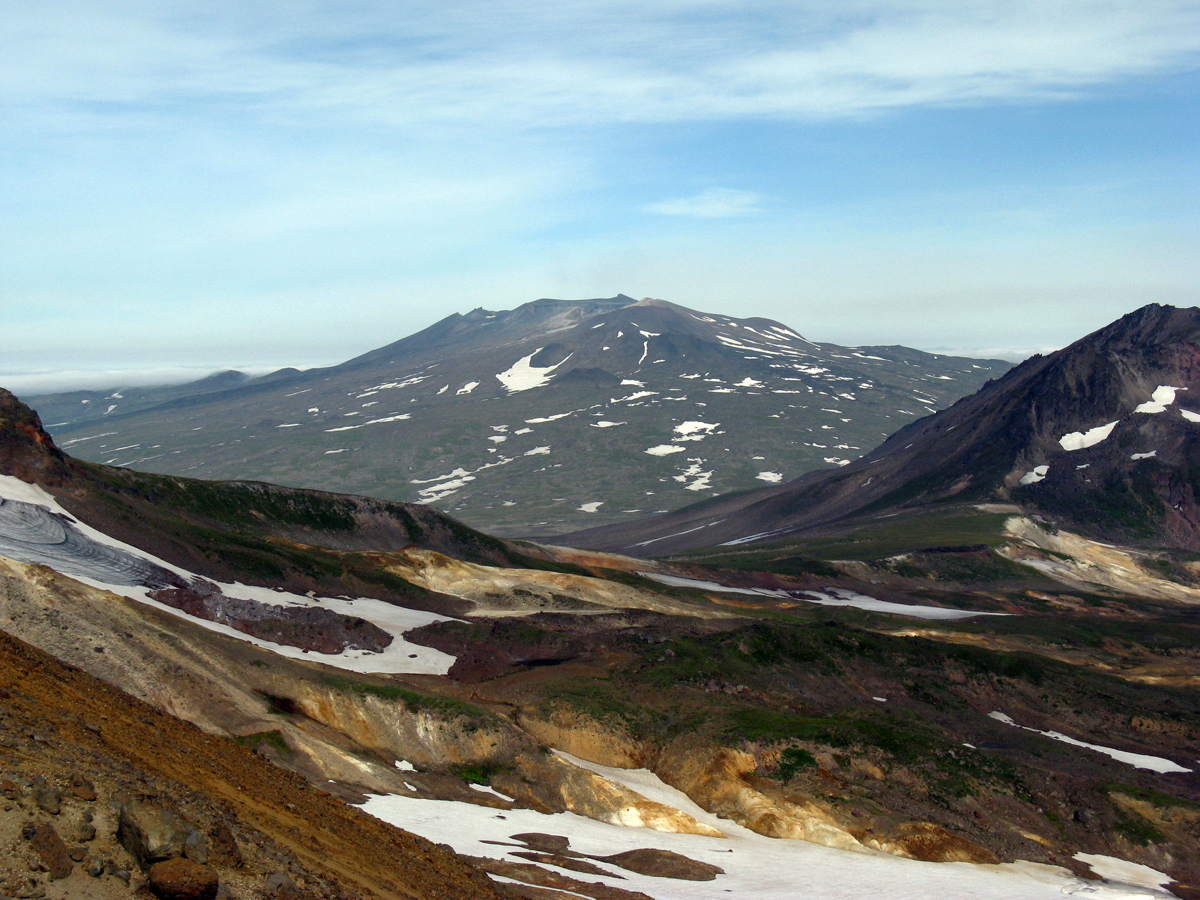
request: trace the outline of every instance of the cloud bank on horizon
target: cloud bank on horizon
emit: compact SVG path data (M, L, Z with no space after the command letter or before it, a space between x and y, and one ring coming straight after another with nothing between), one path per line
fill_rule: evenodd
M78 368L82 353L107 366L335 361L473 306L509 307L539 296L653 295L693 306L771 316L825 340L906 342L930 348L1058 345L1147 301L1192 303L1196 294L1197 81L1200 9L1186 0L1015 2L629 2L388 4L8 1L0 12L0 180L0 289L14 346L0 370L25 372L50 359Z

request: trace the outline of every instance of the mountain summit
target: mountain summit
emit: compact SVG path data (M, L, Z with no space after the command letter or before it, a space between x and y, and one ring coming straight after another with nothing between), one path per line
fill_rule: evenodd
M793 482L631 525L570 536L586 546L660 553L714 544L779 538L863 514L877 514L947 502L1013 502L1086 534L1123 541L1147 541L1200 551L1200 441L1200 309L1149 305L1051 355L1034 357L945 410L905 426L874 450L837 473L813 473Z
M949 404L1011 367L1005 362L943 357L901 347L843 347L813 341L777 321L698 312L666 301L622 296L578 301L541 299L509 311L472 310L333 368L274 376L127 411L123 393L28 398L54 424L51 431L68 452L96 461L163 473L230 479L250 479L443 506L470 524L504 534L553 534L595 523L629 521L685 505L699 498L789 480L807 471L845 466L901 426Z

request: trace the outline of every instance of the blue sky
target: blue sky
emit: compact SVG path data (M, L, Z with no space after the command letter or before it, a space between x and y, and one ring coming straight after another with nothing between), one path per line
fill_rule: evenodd
M7 1L0 6L0 293L5 333L0 383L21 391L186 377L229 366L253 369L335 363L473 307L510 308L537 297L652 296L711 311L776 318L812 338L848 344L888 343L1010 357L1062 345L1149 301L1194 306L1199 292L1200 8L1191 0L993 2L989 0L722 2L233 3Z

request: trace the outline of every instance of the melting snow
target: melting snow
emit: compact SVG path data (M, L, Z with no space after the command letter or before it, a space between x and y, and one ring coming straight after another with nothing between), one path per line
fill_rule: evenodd
M547 455L551 452L550 446L539 446L527 451L522 455L526 456Z
M480 382L472 381L467 383L461 388L456 391L456 396L459 395L470 394L475 388L479 386Z
M732 896L762 900L853 900L885 894L891 900L1013 900L1060 900L1066 894L1086 893L1097 900L1150 900L1143 887L1132 890L1128 884L1084 881L1063 868L1026 862L989 866L960 863L931 863L876 853L853 853L804 841L769 838L708 813L646 770L616 770L580 760L577 764L652 799L683 811L725 833L725 838L665 832L606 823L569 813L544 814L525 809L498 811L485 806L396 795L370 795L361 808L377 818L468 855L500 858L521 847L496 846L514 843L510 835L527 832L567 835L574 850L598 857L653 846L718 866L726 872L709 883L651 877L626 870L585 879L667 900L726 900Z
M657 456L664 456L675 453L684 452L686 448L678 445L664 444L649 448L643 452L650 455Z
M542 424L562 419L574 414L574 411L563 413L546 417L542 417L524 420L528 424Z
M115 550L120 557L171 571L192 583L197 575L121 542L73 518L43 489L10 476L0 476L0 500L32 505L69 524L72 532L92 546L72 546L65 531L57 543L47 539L48 535L8 537L5 555L31 562L41 562L91 586L110 591L218 633L265 648L285 657L318 661L355 672L446 674L456 657L406 641L402 636L408 631L437 621L448 621L446 617L427 612L406 609L380 600L361 598L352 601L335 598L313 598L267 588L239 584L217 583L225 595L272 605L327 608L339 614L367 619L394 636L391 644L378 654L351 647L339 654L307 654L298 647L281 645L245 634L233 627L197 618L149 597L150 590L137 584L113 584L114 568L96 566L103 557L100 546ZM79 554L72 549L92 552Z
M504 385L510 394L542 386L548 384L555 370L569 360L573 354L569 355L558 363L548 367L536 367L531 364L532 358L543 349L539 349L517 361L511 368L494 376Z
M1107 439L1119 420L1095 427L1085 432L1075 432L1064 435L1058 440L1065 451L1075 451L1093 446Z
M1158 414L1165 412L1166 407L1174 403L1176 391L1187 389L1184 388L1159 385L1153 393L1150 401L1141 404L1134 409L1135 413Z
M735 387L762 387L764 383L749 377L745 377L742 381L735 384Z
M1200 414L1187 410L1180 409L1180 412L1185 420L1195 423L1200 423Z
M686 421L673 427L676 434L675 441L699 441L714 434L714 429L718 428L720 423L706 423L698 421Z
M1044 480L1048 472L1049 465L1040 465L1035 467L1032 471L1024 473L1019 482L1022 485L1029 485Z
M1087 748L1107 755L1119 761L1138 768L1151 770L1161 774L1172 773L1187 773L1193 771L1179 765L1168 759L1118 750L1078 740L1061 733L1053 731L1045 731L1017 724L1012 718L1000 711L994 711L988 714L990 718L1011 726L1016 727L1075 746Z
M926 619L958 619L982 615L1009 615L1005 613L975 611L929 606L902 604L879 600L847 589L829 588L822 592L815 591L791 592L776 589L728 587L714 582L678 576L646 572L638 572L643 576L672 586L689 587L720 592L763 596L788 600L795 599L830 606L847 606L872 611L911 616ZM741 540L746 541L766 535L755 535Z
M578 508L578 510L586 513L595 513L601 505L605 505L603 501L596 501L582 504Z
M1141 460L1156 457L1157 451L1153 450L1148 452L1131 454L1130 460Z
M603 420L598 422L592 423L591 427L604 428L614 427L625 424L625 422L615 422Z
M759 472L756 477L757 480L762 480L769 483L778 483L782 481L783 477L782 473L768 471L763 472Z
M620 398L613 398L609 401L612 403L617 403L633 401L647 397L656 395L659 392L651 391L638 391L626 397Z

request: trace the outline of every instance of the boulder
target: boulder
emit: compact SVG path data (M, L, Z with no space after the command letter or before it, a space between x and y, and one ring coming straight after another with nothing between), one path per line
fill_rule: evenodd
M69 876L73 867L67 848L51 824L46 823L36 826L29 822L24 828L22 833L47 869L51 880L55 880Z
M32 791L32 798L38 807L52 815L58 815L61 810L62 795L59 789L43 782L34 784Z
M217 871L209 866L201 865L183 857L177 857L153 864L149 871L149 887L152 894L160 900L214 900L217 894L219 883L219 877Z
M131 855L135 857L142 868L147 870L156 863L182 856L189 836L192 830L180 816L162 808L138 801L131 801L120 806L117 835L118 840Z

